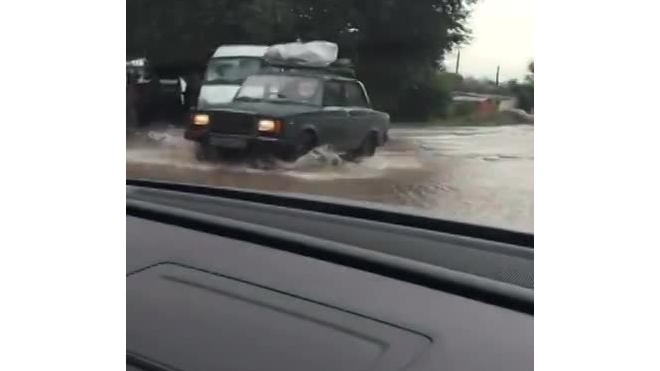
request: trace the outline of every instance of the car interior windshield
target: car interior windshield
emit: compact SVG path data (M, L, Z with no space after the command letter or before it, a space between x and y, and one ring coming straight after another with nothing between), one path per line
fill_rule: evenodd
M270 75L257 75L248 77L236 95L236 100L264 100L274 102L289 102L307 104L314 104L317 100L320 83L318 79L306 77L294 76Z
M242 83L245 79L247 77L258 72L261 68L261 61L259 58L249 57L237 57L233 58L216 58L209 61L207 72L205 78L205 82L220 82L236 84Z

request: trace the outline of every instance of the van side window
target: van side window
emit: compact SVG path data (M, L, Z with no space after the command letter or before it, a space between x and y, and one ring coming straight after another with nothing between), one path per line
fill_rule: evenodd
M345 106L344 102L342 88L342 84L336 81L326 81L324 87L323 106Z
M358 83L354 82L346 82L344 84L346 103L347 101L348 106L357 107L369 107L367 99L362 88Z

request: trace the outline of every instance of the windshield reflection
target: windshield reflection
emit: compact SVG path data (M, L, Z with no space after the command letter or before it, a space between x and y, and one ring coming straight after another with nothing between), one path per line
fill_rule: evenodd
M239 101L258 101L281 102L305 104L318 104L320 100L319 88L321 84L319 80L315 78L296 76L268 75L256 75L248 78L238 92L235 99Z

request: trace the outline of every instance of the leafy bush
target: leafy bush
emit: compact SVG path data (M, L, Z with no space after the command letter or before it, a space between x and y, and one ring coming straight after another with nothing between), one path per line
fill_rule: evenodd
M433 74L430 79L412 84L406 88L402 89L398 92L398 102L397 109L391 114L395 119L409 121L426 121L433 117L446 117L451 100L450 89L450 85L446 79L441 75Z
M518 108L522 109L529 113L533 109L534 105L534 85L528 83L518 84L520 83L511 84L511 91L516 97L518 101Z

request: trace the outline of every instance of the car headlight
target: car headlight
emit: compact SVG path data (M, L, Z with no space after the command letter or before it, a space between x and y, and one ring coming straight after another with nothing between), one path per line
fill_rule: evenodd
M276 133L280 131L282 125L281 121L277 120L267 119L261 119L258 123L258 131L263 132L267 132Z
M210 119L208 115L204 114L195 114L193 118L193 124L202 126L204 125L208 125L210 121Z

